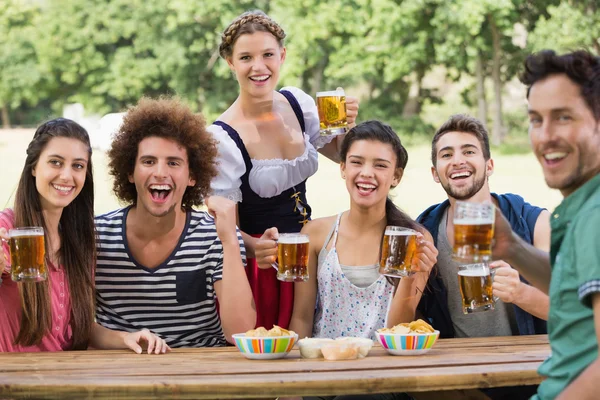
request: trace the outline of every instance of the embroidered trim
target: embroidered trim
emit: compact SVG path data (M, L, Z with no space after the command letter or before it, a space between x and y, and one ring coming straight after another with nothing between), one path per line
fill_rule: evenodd
M309 157L310 151L312 147L314 146L310 144L309 139L307 135L305 135L305 148L303 154L299 156L292 160L279 158L265 159L256 159L252 158L251 160L254 167L267 166L272 166L289 165L295 167L299 163L306 161Z
M341 135L328 135L326 136L318 136L312 143L315 148L317 150L332 142L335 137L339 136Z
M294 198L295 201L294 212L299 212L299 214L303 217L303 221L297 221L300 223L304 226L308 221L307 216L307 212L305 206L300 198L300 196L301 192L296 192L289 197Z
M223 191L213 192L213 195L218 196L224 197L228 199L237 203L241 202L243 200L242 193L241 189L235 189L231 191Z

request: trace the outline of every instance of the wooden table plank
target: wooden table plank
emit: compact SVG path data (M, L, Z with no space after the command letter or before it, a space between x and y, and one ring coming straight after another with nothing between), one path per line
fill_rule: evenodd
M285 359L271 361L249 360L239 357L229 359L209 360L199 357L189 357L183 358L176 354L157 356L140 356L121 353L122 359L118 358L89 361L53 363L49 361L33 365L23 364L17 366L4 364L0 356L0 374L14 373L18 375L34 373L49 375L71 373L74 380L84 375L95 376L111 376L117 368L120 375L143 376L154 376L158 368L164 376L192 373L200 375L237 375L247 373L279 373L283 370L292 373L342 371L353 371L391 369L434 368L460 366L470 366L474 368L483 368L488 365L504 363L541 362L550 355L547 349L524 351L519 356L489 352L472 352L468 354L439 352L432 351L428 357L395 357L384 355L372 355L364 359L333 362L321 360L302 360L296 350Z
M139 355L124 351L99 351L13 354L0 354L0 398L8 397L63 398L229 398L376 393L407 391L415 392L466 389L537 384L542 380L536 372L538 365L551 353L546 336L529 338L469 339L441 340L427 355L408 357L390 356L380 347L374 348L369 356L361 360L334 362L301 359L296 349L287 358L279 360L246 360L235 348L205 349L178 349L166 355Z
M18 383L14 383L14 374L0 376L0 396L10 395L16 398L29 396L51 398L108 398L112 397L127 398L153 397L166 398L239 398L246 396L291 396L378 393L392 392L446 390L539 384L542 378L534 371L540 363L522 363L520 364L499 364L491 366L484 372L478 372L470 366L438 368L434 370L427 368L420 368L409 370L390 370L314 373L244 374L237 377L204 375L150 376L137 377L133 376L121 376L116 373L110 379L85 376L67 382L61 374L41 375L34 373L19 377Z
M139 375L144 373L153 374L157 367L171 374L185 373L191 370L196 370L201 366L201 373L212 374L238 374L250 371L254 373L276 373L284 369L290 372L341 370L360 370L364 369L409 368L427 366L432 367L462 365L484 365L498 363L530 361L542 361L549 356L550 351L547 345L473 348L468 350L457 348L434 348L424 356L390 356L380 347L373 348L366 359L330 362L319 359L301 359L298 350L293 350L286 358L277 360L248 360L233 348L226 352L183 351L175 350L171 353L163 355L139 355L126 351L108 353L103 351L71 352L63 352L52 355L46 354L36 357L33 366L30 357L8 357L0 355L0 372L34 371L51 373L56 370L65 371L77 371L85 374L87 369L93 372L112 371L116 366L127 374Z

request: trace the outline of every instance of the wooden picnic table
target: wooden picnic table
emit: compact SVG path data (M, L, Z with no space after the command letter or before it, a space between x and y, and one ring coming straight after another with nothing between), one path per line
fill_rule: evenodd
M419 356L391 356L377 344L365 359L346 361L329 361L300 358L298 350L294 349L286 358L277 360L246 360L235 347L192 349L176 349L165 355L138 355L129 351L77 351L46 353L0 353L0 398L75 399L117 398L122 399L176 398L187 399L273 398L279 396L294 396L401 392L433 392L539 384L542 379L536 371L541 362L550 355L547 335L527 336L457 339L440 339L429 353Z

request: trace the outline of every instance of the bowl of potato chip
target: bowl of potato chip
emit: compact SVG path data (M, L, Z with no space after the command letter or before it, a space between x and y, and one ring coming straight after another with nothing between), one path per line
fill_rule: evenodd
M390 328L385 328L377 330L377 339L384 349L389 353L393 355L419 355L427 353L435 344L439 336L439 331L435 330L425 321L420 319L409 323L403 323Z
M268 330L262 327L250 330L245 333L236 334L232 335L236 346L241 353L248 359L276 359L285 357L292 349L298 339L298 335L293 331L287 330L275 325L272 329Z

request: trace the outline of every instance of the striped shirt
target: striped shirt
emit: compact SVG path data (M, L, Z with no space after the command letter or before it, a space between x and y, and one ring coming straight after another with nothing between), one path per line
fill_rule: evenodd
M97 304L97 322L110 329L132 332L147 328L164 339L170 347L189 347L222 346L226 343L217 309L214 283L222 279L223 249L217 234L213 218L208 213L195 211L187 212L185 227L177 245L168 258L156 268L148 268L138 263L131 254L125 235L125 223L129 207L95 217L97 236L96 296ZM242 260L245 266L245 252L241 235L238 231Z

